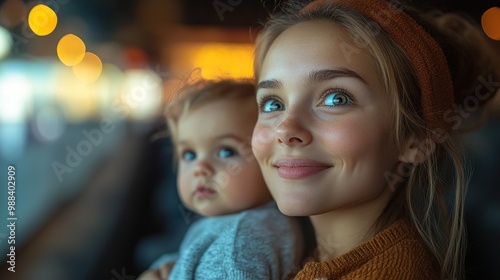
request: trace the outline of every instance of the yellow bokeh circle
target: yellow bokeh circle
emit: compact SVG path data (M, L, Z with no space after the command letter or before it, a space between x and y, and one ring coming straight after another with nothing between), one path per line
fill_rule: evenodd
M86 83L90 83L96 81L100 76L102 72L102 63L99 57L93 53L87 52L81 62L73 67L73 72L78 79Z
M481 20L482 27L486 35L492 39L496 40L500 40L500 8L498 7L492 7L483 13Z
M56 27L58 19L56 13L52 9L45 5L39 4L32 8L28 16L28 23L30 28L36 35L41 36L45 36L53 32Z
M57 46L57 53L58 57L62 63L68 66L73 66L79 64L83 59L85 55L86 47L83 41L77 36L72 34L68 34L61 38Z

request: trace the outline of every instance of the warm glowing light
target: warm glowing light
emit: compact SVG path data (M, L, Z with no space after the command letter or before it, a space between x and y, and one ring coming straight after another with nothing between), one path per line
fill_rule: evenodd
M8 72L1 76L0 77L0 121L8 123L22 123L27 119L32 95L33 89L29 76L23 73L15 72Z
M72 66L76 65L82 61L85 55L86 48L84 42L77 36L72 34L68 34L61 38L57 46L57 54L59 58L62 63L68 66Z
M498 7L492 7L483 13L481 20L482 27L486 35L492 39L496 40L500 40L500 8Z
M74 123L81 122L87 119L94 118L98 115L100 107L99 101L99 97L101 93L100 88L99 81L92 83L85 83L78 79L70 68L66 67L62 67L55 73L56 77L56 85L54 91L55 99L58 100L64 110L64 114L68 123Z
M57 16L53 10L47 6L42 4L39 4L32 8L29 14L28 19L29 26L34 33L39 36L45 36L51 33L56 28L57 22Z
M120 111L127 112L124 117L131 119L142 120L150 120L155 118L161 113L162 95L161 79L158 74L150 70L138 69L133 69L125 72L124 75L122 94L120 104L116 104Z
M73 67L73 72L77 78L86 83L90 83L96 81L100 77L102 70L102 63L99 57L93 53L87 52L81 62Z
M229 78L249 78L253 77L252 61L254 49L253 44L219 43L212 42L210 43L185 43L176 45L172 50L176 54L174 58L174 64L185 72L196 68L201 68L201 76L206 79Z

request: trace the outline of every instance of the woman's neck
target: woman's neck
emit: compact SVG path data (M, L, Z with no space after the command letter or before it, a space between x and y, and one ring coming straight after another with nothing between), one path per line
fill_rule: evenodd
M310 218L315 231L319 261L323 261L333 259L343 254L348 252L357 246L371 239L381 230L390 224L393 221L388 221L389 224L381 225L382 229L377 223L388 203L391 197L390 193L383 193L379 199L372 201L336 210L323 214L312 216Z

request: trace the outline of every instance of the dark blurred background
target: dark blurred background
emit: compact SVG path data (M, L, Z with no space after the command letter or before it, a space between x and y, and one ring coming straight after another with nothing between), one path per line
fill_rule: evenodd
M201 68L200 75L206 78L225 76L236 77L251 77L252 43L260 25L278 5L280 1L234 0L187 0L97 1L61 0L33 1L7 0L0 3L0 187L0 261L0 279L72 279L133 279L162 253L175 251L186 228L197 217L183 207L177 196L171 146L162 115L163 110L173 91L197 67ZM483 128L464 137L474 171L467 201L466 212L469 240L466 268L469 279L500 279L500 241L500 190L497 175L500 169L500 111L499 106ZM76 79L70 67L61 63L56 52L60 38L70 32L85 41L86 50L98 56L102 64L97 81L91 82ZM14 166L16 170L16 187L15 274L7 270L10 251L7 204L7 166ZM419 5L464 13L480 24L482 15L489 7L500 6L499 1L418 1ZM58 21L55 30L47 36L37 36L29 29L28 14L36 4L45 4L56 13Z

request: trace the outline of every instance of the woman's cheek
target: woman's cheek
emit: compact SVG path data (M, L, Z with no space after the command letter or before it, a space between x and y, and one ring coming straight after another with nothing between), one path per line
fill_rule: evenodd
M254 130L252 138L252 150L257 160L261 163L265 155L270 156L267 152L271 150L272 145L274 138L274 132L272 129L265 125L257 123Z

